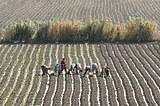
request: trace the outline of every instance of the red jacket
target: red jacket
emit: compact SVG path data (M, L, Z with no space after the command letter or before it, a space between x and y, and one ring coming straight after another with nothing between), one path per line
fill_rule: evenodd
M102 69L108 69L108 66L103 66Z
M62 59L61 63L61 67L62 65L66 66L66 61L63 61Z

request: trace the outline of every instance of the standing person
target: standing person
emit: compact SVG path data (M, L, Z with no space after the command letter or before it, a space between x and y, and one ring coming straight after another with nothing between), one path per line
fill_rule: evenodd
M67 61L66 63L65 58L63 58L63 60L61 62L61 72L62 72L64 68L66 73L67 70L66 67Z
M92 70L93 74L95 69L97 74L98 72L98 65L95 63L93 63L92 66Z
M55 67L55 72L57 76L57 72L60 76L60 65L58 63Z
M101 75L103 75L103 73L106 73L107 76L109 76L110 71L108 66L103 66L102 69Z
M43 65L42 64L41 68L43 72L42 76L45 75L46 72L49 76L50 74L48 72L48 70L52 69L51 68L47 66Z
M77 63L74 68L76 68L76 73L78 73L78 69L81 73L82 71L82 69L81 64Z
M86 66L84 76L85 76L88 71L92 71L91 70L90 66Z

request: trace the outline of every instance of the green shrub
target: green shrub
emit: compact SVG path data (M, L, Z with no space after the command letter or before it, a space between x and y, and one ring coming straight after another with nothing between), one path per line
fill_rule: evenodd
M23 41L21 40L30 41L31 40L33 33L34 35L35 29L35 28L32 22L28 20L25 20L25 21L23 24L20 20L16 25L16 32L14 36L14 39L12 40L16 40Z
M49 23L43 22L41 23L37 23L36 26L37 24L36 28L37 26L37 32L35 38L34 36L34 41L38 41L43 42L49 41L50 38L49 37L48 35L47 37L49 28Z
M102 36L101 40L107 41L111 41L113 37L113 34L115 30L115 25L113 25L111 21L107 19L103 20L103 22L104 26L103 24Z
M16 27L13 22L13 24L10 23L6 28L6 26L2 27L5 29L2 29L1 34L1 40L6 41L12 40L13 39L16 32L15 29Z
M17 41L15 40L23 41L21 40L30 41L31 39L31 38L35 31L34 26L31 21L27 20L26 19L24 23L23 24L20 20L16 25L13 23L11 25L11 23L6 27L3 28L2 31L1 35L3 36L3 40L6 41L13 40Z
M59 21L52 19L48 21L44 22L38 22L32 23L31 21L27 20L23 22L19 21L17 24L11 23L8 26L3 28L0 33L0 37L1 41L18 40L22 41L23 40L27 41L28 42L36 41L41 42L56 42L54 41L63 42L73 42L88 41L95 42L103 40L104 41L145 41L154 40L158 39L157 30L157 24L153 21L149 21L145 22L143 19L139 18L129 18L128 21L128 26L122 23L118 22L118 25L113 25L111 21L109 19L97 20L92 20L90 17L87 22L83 23L79 21L75 21L71 22L67 20L61 20Z
M157 39L155 38L158 36L157 33L157 24L153 21L148 21L146 22L142 20L144 19L138 18L133 19L135 18L129 18L128 22L128 26L127 30L128 29L127 31L124 39L127 41L145 41Z

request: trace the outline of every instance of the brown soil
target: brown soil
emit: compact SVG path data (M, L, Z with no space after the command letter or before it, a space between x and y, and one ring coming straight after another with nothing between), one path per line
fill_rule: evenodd
M28 52L32 50L32 47L29 48L29 50L27 51L26 61L25 61L24 66L22 67L20 76L20 75L17 84L12 94L11 94L11 97L9 98L10 101L9 101L9 103L7 102L7 104L12 104L13 103L14 97L18 92L20 90L22 83L24 79L24 76L25 76L25 69L26 69L28 63L29 63L30 60L29 58L27 58L28 57L30 56L30 52ZM28 45L25 45L28 46ZM23 92L22 92L23 93ZM11 99L11 100L10 99ZM18 103L18 102L17 103Z
M28 59L30 58L30 54L32 50L31 48L29 52L27 55L27 59L25 60L30 60L28 62L32 61L31 62L31 64L28 71L27 70L27 74L28 72L26 80L25 85L19 97L19 98L23 98L21 99L17 99L16 105L19 104L17 105L21 104L25 95L25 93L27 93L29 85L30 85L31 77L33 68L35 63L36 57L36 55L38 51L38 47L37 46L35 50L34 51L34 52L32 56L32 60ZM25 64L27 65L29 63ZM26 66L26 67L27 67L28 66ZM25 70L24 69L24 71L25 71ZM24 74L25 74L25 73L24 72Z
M50 76L49 87L48 91L44 100L44 105L49 106L51 102L51 98L53 94L55 87L55 79L56 81L55 76ZM54 45L53 50L51 55L52 59L52 62L50 67L51 67L53 70L56 63L56 59L55 55L56 51L56 45ZM50 50L50 46L49 45L48 50ZM49 62L50 60L49 61L45 64L49 64ZM49 52L48 51L48 56L49 56ZM49 57L47 58L50 59ZM51 46L53 46L52 44ZM47 56L47 55L46 54L46 56ZM42 94L42 96L43 96L43 95Z
M57 85L58 83L57 88L57 90L54 97L53 101L53 105L58 105L56 106L60 105L61 93L62 95L63 87L63 75L62 74L58 76ZM64 46L60 45L59 44L58 52L58 56L59 62L58 60L59 64L62 59L62 55L61 57L62 51L62 47Z
M16 86L10 96L6 105L9 105L7 106L11 105L14 100L14 99L16 95L16 89L17 91L20 87L19 88L20 81L20 79L21 81L20 76L23 76L22 72L23 74L22 70L19 70L20 66L21 68L21 63L22 63L25 52L27 52L26 49L27 49L27 45L26 44L22 51L18 58L19 58L19 62L17 64L14 69L15 70L13 74L14 74L13 77L12 77L7 89L10 90L8 89L12 89L12 87L16 78L19 71L21 71L19 77L17 81L18 81L16 84ZM21 48L21 45L18 51L17 49L17 53L15 54L18 54Z
M80 87L80 80L78 75L74 74L73 76L74 82L74 90L72 98L72 106L76 106L79 105L79 101L78 97L79 99ZM75 46L73 45L71 45L71 52L70 53L72 54L70 54L72 61L72 63L76 64L77 62L75 55L75 53L74 49L78 49L73 47Z
M106 90L106 89L103 78L99 76L101 75L99 74L97 74L98 84L99 82L100 94L100 102L102 105L106 105L107 103L108 102L110 101L107 101ZM103 65L104 64L105 64L102 57L101 56L99 47L96 45L94 45L96 52L97 57L99 60L100 62L101 60L101 64L102 66L98 69L102 70L100 69ZM91 44L90 47L88 48L90 48L90 52L94 62L98 62L97 61L94 57L93 54L93 50L91 48L92 48Z
M127 25L127 21L129 16L132 17L141 17L148 21L149 20L153 20L157 22L158 26L160 26L159 12L159 7L160 1L144 0L138 1L140 0L126 0L128 1L122 0L109 0L111 1L105 0L101 1L97 0L92 0L88 1L84 0L77 0L73 1L73 0L62 1L49 0L45 1L41 0L41 1L36 0L20 1L0 0L1 4L0 6L1 10L0 15L0 28L1 28L5 25L9 25L9 23L16 22L27 19L34 21L44 21L49 20L52 18L59 20L59 19L70 20L68 21L79 20L83 22L89 21L88 20L89 16L93 19L102 19L107 18L111 19L113 23L117 23L118 21ZM160 27L158 28L160 31Z
M6 73L5 73L5 76L3 78L2 82L1 82L1 87L0 88L2 90L3 87L4 87L7 81L8 78L9 78L10 72L12 71L12 66L13 66L15 61L15 62L18 54L17 53L13 53L14 50L14 47L12 49L13 50L11 53L13 53L12 56L13 56L12 60L11 60L11 55L9 54L8 55L10 55L10 56L7 56L8 57L7 60L9 60L9 61L5 61L8 62L8 63L4 63L4 65L6 67L2 68L2 71L4 71L5 70ZM20 50L20 47L17 48L17 51L19 51ZM11 63L10 64L8 64L11 61ZM16 47L16 46L15 46ZM8 65L9 65L9 66ZM7 66L8 66L8 67ZM3 72L2 73L3 73ZM14 75L14 74L13 74ZM12 76L11 77L12 77Z
M4 68L3 70L2 68L3 72L5 70L6 74L5 72L5 76L4 76L2 81L1 84L0 90L2 90L4 86L5 87L6 87L4 92L2 93L1 98L5 98L7 95L9 91L13 84L12 82L13 82L16 76L16 72L13 71L13 75L11 76L10 76L12 69L13 66L17 59L18 52L17 54L16 52L14 53L13 53L12 57L13 55L12 61L10 65L8 66L7 62L6 65ZM21 47L19 46L17 49L17 51L20 51ZM7 84L9 85L6 85L9 78L11 78L9 83ZM8 56L9 58L8 57L9 62L8 60L9 63L11 60L10 56ZM14 51L14 46L12 50ZM8 67L6 70L7 65ZM9 53L8 55L10 55Z
M86 77L82 77L82 90L81 101L81 105L84 105L82 106L87 105L88 105L88 92L89 90L88 85L88 81ZM81 45L77 45L77 56L80 56L78 57L79 59L79 64L80 62L83 69L85 67L83 61L82 57L81 56L81 52L82 52L84 51L81 51L80 46ZM83 46L83 45L82 44L82 46ZM84 49L84 48L83 47L83 49Z
M136 100L139 106L146 105L145 100L148 105L155 105L155 101L160 106L160 100L159 89L160 85L159 80L160 73L159 72L160 62L158 61L160 56L159 53L160 53L158 43L142 43L137 44L117 43L105 43L103 44L88 44L89 50L89 54L93 62L98 62L93 52L92 45L95 47L96 55L100 62L101 66L100 68L107 63L111 71L111 76L103 78L104 77L99 76L99 72L96 76L98 80L100 93L99 94L100 105L105 105L109 102L110 105L117 105L117 101L121 105L127 105L126 100L129 105L136 105ZM39 58L38 64L36 68L36 73L34 79L34 83L26 102L26 105L30 105L30 104L37 89L39 78L41 77L42 79L40 91L38 93L34 105L41 105L42 101L46 88L47 81L48 79L47 75L43 76L39 76L40 67L44 58L42 58L44 52L44 48L46 44L37 44L35 51L33 52L32 59L30 59L30 54L32 51L35 44L32 44L27 52L27 56L25 62L23 66L16 86L9 98L6 105L11 105L13 102L22 84L24 78L25 72L29 62L31 62L26 80L25 85L16 102L16 106L21 104L30 84L33 69L35 65L37 53L41 45L42 45L40 53ZM25 52L28 45L27 43L19 57L19 61L14 69L14 72L8 85L0 98L0 105L1 105L6 98L7 94L12 87L23 58ZM72 80L71 75L67 74L65 76L66 85L65 91L63 97L62 105L70 105L70 98L72 87ZM74 91L72 97L71 102L73 106L79 105L79 99L78 101L80 90L80 80L78 75L74 74L73 76L74 82ZM82 86L81 105L88 105L88 95L89 91L88 84L88 79L85 77L83 77L83 72L80 78L81 78L82 82ZM60 101L63 90L63 83L64 79L62 74L57 77L58 79L57 86L57 90L53 99L53 105L60 105ZM95 76L89 78L90 80L91 91L90 100L91 105L96 106L98 105L97 96L97 86ZM46 95L44 99L44 105L50 105L51 101L51 98L55 88L55 84L56 76L50 76L49 84L49 88ZM45 65L49 65L50 59L49 54L51 46L53 46L51 68L55 69L54 68L55 64L57 64L55 55L57 47L57 44L49 44L45 53ZM77 44L76 50L79 61L84 69L83 59L81 56L81 52L83 52L85 58L86 64L92 66L90 60L87 54L86 45L82 44L83 48L83 51L80 50L80 44ZM76 44L70 44L65 44L65 56L67 63L67 69L70 65L70 59L68 55L68 49L69 45L71 46L70 55L73 63L77 63L74 48ZM15 49L16 45L14 45L9 52L6 58L6 60L2 67L1 73L3 73L6 66L10 60L10 56ZM11 70L12 67L17 58L18 53L22 46L23 45L18 45L17 51L13 55L13 60L7 70ZM59 62L63 59L62 54L63 44L59 44L58 56ZM3 88L8 76L11 71L6 71L6 74L3 79L0 85L1 90ZM11 45L8 45L0 57L3 61L4 53L8 50ZM117 99L115 96L115 88L117 92ZM153 61L153 62L145 55L147 54ZM106 96L106 87L109 93ZM132 83L133 91L131 87L129 81ZM1 51L5 44L4 44L0 49ZM107 86L104 83L104 79L105 79ZM138 60L133 56L135 55L138 59ZM119 78L121 78L122 84ZM143 91L142 95L141 87ZM126 92L126 98L124 97ZM144 59L147 61L145 63ZM106 100L108 96L108 101ZM126 76L128 76L128 80ZM145 83L144 78L146 81Z

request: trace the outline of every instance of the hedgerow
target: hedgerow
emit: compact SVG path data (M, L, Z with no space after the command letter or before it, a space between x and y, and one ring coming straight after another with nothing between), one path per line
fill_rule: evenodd
M129 17L128 21L128 25L118 22L117 21L118 25L114 25L109 19L97 20L92 20L90 17L87 22L83 23L79 21L73 21L71 22L67 20L56 20L52 19L48 21L44 22L39 22L37 21L33 23L33 22L29 20L25 20L24 22L20 21L17 24L11 23L6 27L3 28L0 32L0 38L1 42L4 41L8 41L12 40L16 41L17 40L22 41L24 40L28 42L74 42L89 41L93 42L102 41L144 41L157 40L159 36L157 33L158 31L158 27L155 21L145 21L141 18L131 18Z

